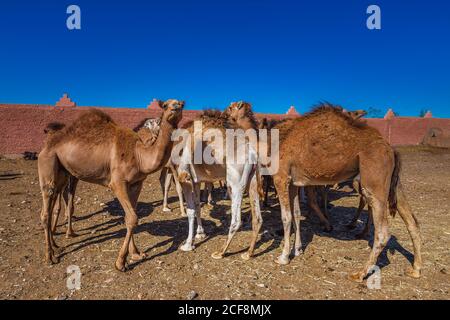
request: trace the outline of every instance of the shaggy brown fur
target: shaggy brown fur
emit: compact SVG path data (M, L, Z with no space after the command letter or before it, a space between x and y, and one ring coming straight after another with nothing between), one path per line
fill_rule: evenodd
M360 174L362 191L372 210L375 229L375 235L374 244L369 259L363 269L352 276L353 280L362 281L371 267L375 264L379 254L389 239L387 212L388 205L399 213L406 225L413 242L415 256L413 267L407 274L419 278L422 265L420 233L416 219L410 209L403 194L399 180L400 162L398 157L390 145L386 142L378 131L360 120L356 120L343 112L341 107L326 103L318 106L312 111L302 117L291 120L289 125L274 126L284 131L283 138L280 142L279 159L279 171L273 177L280 201L285 237L283 252L277 261L282 264L289 263L290 243L290 230L292 219L294 217L296 233L295 253L299 254L301 247L301 243L299 231L299 208L295 208L292 214L292 206L299 186L322 185L330 185L353 178Z
M65 124L57 122L52 122L48 124L44 130L44 132L45 134L54 133L54 132L62 130L65 126Z
M58 197L67 184L68 176L72 175L77 179L111 188L121 204L125 212L126 235L115 264L116 268L121 271L125 271L125 263L129 252L132 260L141 260L145 255L139 252L134 242L133 231L137 225L136 204L146 176L162 168L168 161L172 147L171 135L181 119L184 102L171 99L159 104L163 111L160 133L156 142L150 146L142 142L136 133L129 129L118 126L108 115L98 110L90 110L84 113L71 125L48 136L48 142L40 153L38 161L39 180L43 199L43 206L41 212L41 219L44 229L46 248L46 258L48 262L55 263L59 260L54 253L55 244L52 231L51 215Z

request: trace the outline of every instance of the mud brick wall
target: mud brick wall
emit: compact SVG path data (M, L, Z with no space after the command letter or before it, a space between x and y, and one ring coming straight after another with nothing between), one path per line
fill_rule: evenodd
M91 107L57 107L49 105L24 105L0 104L0 155L20 154L26 151L35 152L40 151L45 136L43 131L47 124L55 121L69 124L83 112ZM417 145L422 143L432 129L437 129L438 137L427 137L427 143L442 147L450 147L450 119L397 117L390 119L367 119L368 124L378 129L385 139L393 145ZM133 108L117 108L95 107L107 113L119 124L133 128L144 119L159 117L161 112L156 108L145 109ZM187 110L183 111L183 123L193 119L200 111ZM279 114L257 114L258 118L266 117L270 118L281 119L289 116Z

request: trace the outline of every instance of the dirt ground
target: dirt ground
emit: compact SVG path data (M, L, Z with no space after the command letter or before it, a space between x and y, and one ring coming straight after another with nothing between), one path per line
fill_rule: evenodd
M358 202L357 195L334 191L331 195L331 220L334 230L329 234L322 231L316 218L303 209L301 228L305 252L286 266L279 266L273 262L281 250L281 223L277 200L272 197L271 208L263 210L264 223L254 259L244 262L239 255L247 248L250 238L249 204L243 206L244 225L231 246L230 254L222 260L213 260L210 255L223 244L229 223L229 201L220 199L214 207L203 206L202 213L208 238L197 245L195 251L187 253L177 250L187 236L187 219L180 216L177 199L171 190L170 206L174 209L172 213L162 212L158 173L148 177L139 200L140 224L136 233L136 243L149 254L147 259L131 266L127 273L115 272L114 262L125 233L121 207L108 189L80 182L77 192L74 229L81 236L70 239L65 238L64 218L60 219L56 240L62 248L60 264L50 266L44 263L44 237L39 218L41 199L38 183L37 161L0 159L0 299L187 299L193 290L200 299L449 299L450 284L450 151L409 148L401 150L403 162L402 180L410 204L421 223L424 265L422 279L412 279L403 274L412 257L412 244L400 216L391 220L391 239L378 263L382 268L382 281L380 290L368 289L365 284L350 282L346 275L361 267L368 257L370 240L355 240L355 234L362 229L362 221L356 230L346 230L345 225L350 222ZM81 290L71 291L66 288L67 268L72 264L81 268ZM364 222L367 216L366 212L362 217Z

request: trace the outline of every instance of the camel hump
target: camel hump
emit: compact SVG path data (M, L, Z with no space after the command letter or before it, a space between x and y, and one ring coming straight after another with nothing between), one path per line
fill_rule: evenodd
M56 132L62 130L65 126L65 124L58 122L52 122L48 124L47 125L45 129L44 128L44 133L47 134Z
M95 108L91 108L83 113L75 122L76 123L89 123L93 125L98 124L114 123L113 119L106 113L100 110Z

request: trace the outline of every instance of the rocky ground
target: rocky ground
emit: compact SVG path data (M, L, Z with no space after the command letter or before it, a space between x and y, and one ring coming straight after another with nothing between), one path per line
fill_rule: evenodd
M50 266L44 263L44 238L39 219L41 199L38 183L36 161L0 159L0 298L7 299L236 299L448 299L450 288L450 152L413 148L401 149L403 161L402 181L410 204L420 220L424 243L423 252L424 266L422 279L411 279L403 274L412 257L412 245L403 223L399 217L391 220L392 237L378 264L382 267L382 281L380 290L369 290L366 285L348 281L347 275L363 265L368 256L370 240L355 240L354 236L362 227L362 222L357 230L349 231L344 227L351 219L358 201L354 194L332 192L330 216L334 229L329 235L322 231L315 217L309 215L304 208L301 229L306 252L286 266L278 266L273 262L281 250L281 224L277 201L272 197L272 207L263 212L264 223L255 259L243 261L240 256L250 239L249 207L247 201L243 208L244 226L231 246L230 254L222 260L213 260L210 255L223 244L229 223L229 201L221 200L213 207L203 206L202 212L208 238L197 245L196 251L187 253L177 250L187 235L187 219L180 216L175 195L172 190L171 205L173 213L162 213L161 194L157 174L147 178L139 203L140 224L137 230L136 239L138 246L149 254L147 259L132 266L126 274L115 271L114 262L125 233L122 210L110 191L102 187L80 183L77 192L74 228L81 236L70 239L65 239L65 225L61 220L56 239L62 249L60 264ZM71 265L78 265L82 273L80 290L71 291L66 288L67 268Z

